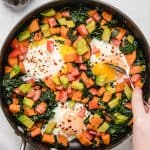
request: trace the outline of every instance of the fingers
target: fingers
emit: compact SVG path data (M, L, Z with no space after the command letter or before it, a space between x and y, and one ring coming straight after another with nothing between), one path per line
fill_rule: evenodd
M139 88L135 88L132 95L132 104L133 114L135 117L140 116L144 114L145 114L144 106L143 101L142 94L142 90Z

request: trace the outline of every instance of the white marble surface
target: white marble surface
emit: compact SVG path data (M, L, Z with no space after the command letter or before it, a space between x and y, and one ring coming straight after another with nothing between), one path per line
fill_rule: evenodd
M150 12L150 1L148 0L103 0L106 2L110 3L116 7L120 9L134 20L134 21L141 29L148 40L150 43L150 22L148 18L149 18ZM13 27L20 19L34 8L35 8L46 2L52 0L31 0L31 3L25 8L20 11L13 11L2 4L2 1L0 1L0 49L2 45L9 32ZM0 150L19 150L21 141L20 137L16 136L13 130L8 123L0 108ZM129 139L112 150L131 150L131 144L130 139ZM34 150L34 148L28 145L27 146L26 150Z

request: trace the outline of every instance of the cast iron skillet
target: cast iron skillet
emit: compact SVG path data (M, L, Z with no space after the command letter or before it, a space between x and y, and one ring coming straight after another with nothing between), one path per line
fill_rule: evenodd
M62 8L65 6L79 6L79 3L91 7L99 7L104 9L110 12L124 24L126 25L124 26L130 30L136 38L139 43L141 48L144 52L144 56L146 60L146 63L148 68L146 73L147 75L146 83L144 87L144 96L145 94L147 98L149 96L148 92L150 88L150 81L148 77L149 77L150 73L150 51L149 46L144 36L140 30L131 19L119 10L110 5L107 4L99 1L100 0L57 0L54 2L49 2L37 8L31 12L19 21L11 31L7 37L3 45L1 52L0 70L1 80L0 84L1 88L1 95L0 93L1 104L3 111L10 124L14 129L15 133L20 136L21 136L24 142L23 142L25 145L25 142L29 143L35 147L36 149L45 150L49 149L45 144L39 143L38 143L31 138L30 137L26 137L19 129L16 124L13 117L9 111L5 100L5 95L3 95L2 82L2 77L4 74L4 66L6 63L7 57L9 50L9 45L11 41L15 35L22 27L22 25L26 24L26 23L40 12L49 8L54 7ZM110 146L105 147L101 147L101 150L108 149L107 150L112 148L116 146L122 142L126 139L131 135L131 129L124 134L120 134L120 135L117 140L113 141ZM81 146L77 141L73 141L68 149L69 150L73 150L73 149L77 150L81 149L83 150L87 148Z

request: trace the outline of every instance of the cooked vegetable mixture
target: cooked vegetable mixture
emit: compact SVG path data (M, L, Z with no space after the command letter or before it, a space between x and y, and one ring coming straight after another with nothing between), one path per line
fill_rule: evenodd
M135 87L143 87L146 67L142 51L139 47L138 43L132 34L115 18L108 12L97 8L93 9L82 7L72 8L68 7L58 11L52 8L42 12L37 17L33 18L27 26L17 34L10 44L10 52L8 55L8 62L5 68L5 74L3 78L3 85L4 93L7 98L7 102L9 110L14 117L18 125L22 127L26 135L31 137L38 141L45 143L51 147L69 147L69 142L76 139L84 146L90 146L94 148L108 145L130 129L132 125L132 112L131 101L132 89L129 80L127 76L118 72L112 68L109 64L121 67L129 74Z

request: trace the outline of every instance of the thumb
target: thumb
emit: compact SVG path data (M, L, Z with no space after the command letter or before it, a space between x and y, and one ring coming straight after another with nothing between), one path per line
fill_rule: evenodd
M145 114L144 106L143 101L142 94L142 90L140 88L136 88L133 90L132 99L132 105L133 115L136 117L140 116L144 114Z

